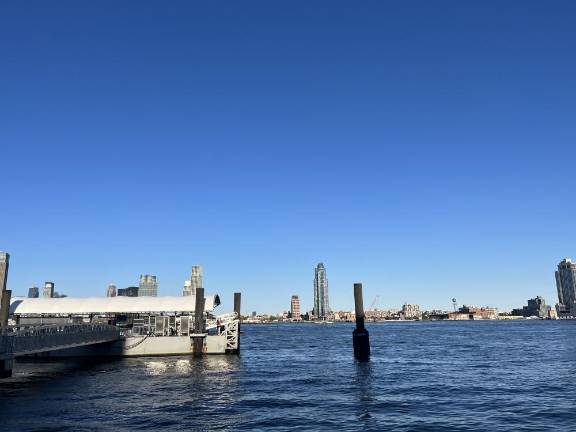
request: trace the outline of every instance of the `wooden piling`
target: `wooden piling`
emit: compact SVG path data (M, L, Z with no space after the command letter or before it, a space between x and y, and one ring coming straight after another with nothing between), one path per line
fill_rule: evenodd
M196 291L195 311L195 315L194 334L196 335L194 338L193 350L195 355L202 355L204 346L204 341L205 337L203 336L205 332L204 313L205 303L204 292L204 288L197 288Z
M240 350L240 346L241 332L240 333L241 327L241 293L237 292L235 293L234 294L234 312L235 312L238 319L238 324L237 345L237 351L239 354Z
M356 315L356 328L353 332L353 346L355 358L359 361L368 361L370 354L369 334L365 327L365 318L363 306L362 285L361 283L355 283L354 286L355 311Z
M11 290L5 290L1 292L0 301L0 330L8 327L8 323L10 307L11 294Z

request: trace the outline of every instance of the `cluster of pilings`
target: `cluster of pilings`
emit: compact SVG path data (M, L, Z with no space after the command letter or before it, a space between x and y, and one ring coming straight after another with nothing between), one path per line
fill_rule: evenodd
M202 355L204 352L204 344L206 333L204 317L205 303L204 288L196 288L195 315L194 329L193 342L193 351L194 355ZM240 311L241 305L241 293L234 293L234 311L238 319L237 347L232 354L238 354L240 350L240 327L241 315Z

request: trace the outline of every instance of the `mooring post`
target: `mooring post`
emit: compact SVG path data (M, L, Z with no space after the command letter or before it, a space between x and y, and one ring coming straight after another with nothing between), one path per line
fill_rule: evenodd
M8 323L10 307L11 294L11 290L5 290L1 293L0 306L0 331L8 327Z
M10 307L11 291L6 289L7 285L10 256L8 253L0 251L0 331L8 326L8 320Z
M234 311L238 319L238 323L237 346L237 352L240 352L240 337L241 331L240 333L241 319L241 293L237 292L238 293L234 293Z
M205 305L204 290L203 288L196 288L195 313L195 319L194 332L196 335L194 338L194 346L193 350L195 355L199 355L203 353L204 339L203 335L205 331L204 318L204 309Z
M0 378L7 378L12 376L13 360L9 346L10 338L6 335L5 330L7 328L10 308L11 290L6 290L10 256L8 253L0 251Z
M362 283L355 283L354 286L355 311L356 317L356 328L353 332L353 346L355 358L359 361L366 361L369 359L370 353L369 334L365 327L365 319L363 306L362 287Z

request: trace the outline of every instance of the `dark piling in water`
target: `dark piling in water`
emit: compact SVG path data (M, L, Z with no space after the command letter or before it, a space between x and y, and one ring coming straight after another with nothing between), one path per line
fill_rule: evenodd
M193 345L193 351L195 355L201 355L204 350L205 333L204 322L204 309L205 305L204 290L203 288L197 288L196 291L195 314L195 318L194 333L195 333Z
M241 336L240 332L241 328L241 293L237 292L238 293L234 293L234 312L235 312L238 319L237 343L237 346L236 353L240 353L240 342Z
M355 358L359 361L368 361L370 354L369 334L365 327L365 319L363 306L362 287L362 283L355 283L354 286L355 311L356 317L356 328L353 332L353 345Z
M10 308L11 294L11 290L5 290L0 293L0 331L3 329L8 327L8 323Z

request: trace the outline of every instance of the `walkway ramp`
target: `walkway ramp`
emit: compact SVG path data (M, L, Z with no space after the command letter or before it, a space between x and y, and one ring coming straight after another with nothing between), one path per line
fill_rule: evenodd
M12 360L16 357L81 346L110 342L120 339L120 331L118 327L106 324L67 324L65 325L50 325L32 326L21 328L9 328L0 334L0 370L0 377L11 375Z

